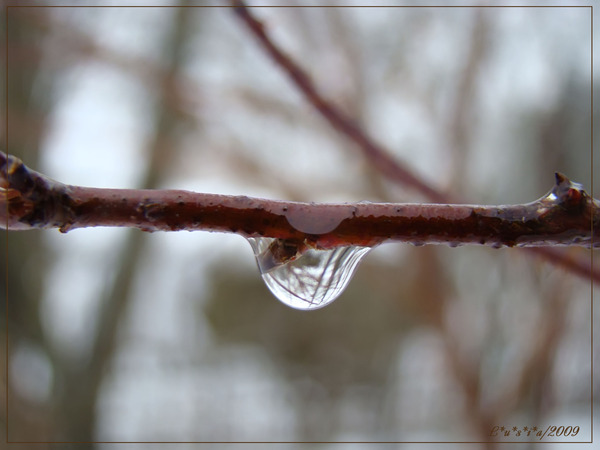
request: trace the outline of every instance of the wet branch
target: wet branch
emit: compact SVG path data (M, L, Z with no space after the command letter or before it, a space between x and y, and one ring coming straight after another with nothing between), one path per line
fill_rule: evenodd
M62 184L28 168L16 157L0 153L0 221L9 230L59 228L63 233L76 228L104 226L137 228L144 231L210 231L235 233L248 237L269 237L278 239L285 243L281 248L329 248L347 245L372 246L388 241L400 241L415 244L447 244L451 246L477 244L498 247L506 246L535 247L565 245L600 247L600 241L593 241L592 228L600 226L600 203L588 195L580 185L557 173L555 185L547 195L529 204L492 206L435 204L405 204L383 203L326 204L287 202L246 197L198 193L176 190L101 189Z

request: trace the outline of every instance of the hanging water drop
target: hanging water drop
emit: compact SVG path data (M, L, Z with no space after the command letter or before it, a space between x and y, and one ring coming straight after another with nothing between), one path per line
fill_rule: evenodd
M262 278L269 289L281 302L293 308L304 310L318 309L334 301L344 290L349 283L362 258L369 252L370 247L348 246L324 250L320 250L305 246L301 248L296 244L277 239L276 238L247 238L253 249Z

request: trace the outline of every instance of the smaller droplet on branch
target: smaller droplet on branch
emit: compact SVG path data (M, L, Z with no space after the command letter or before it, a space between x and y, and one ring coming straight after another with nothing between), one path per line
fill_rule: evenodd
M369 251L371 247L347 246L324 250L320 250L305 246L301 248L296 244L279 239L261 238L247 238L253 249L262 278L269 289L281 302L293 308L304 310L318 309L334 301L345 290L361 260Z

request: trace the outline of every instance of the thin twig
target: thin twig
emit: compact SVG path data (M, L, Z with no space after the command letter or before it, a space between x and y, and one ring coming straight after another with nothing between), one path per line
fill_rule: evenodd
M369 160L369 162L387 178L421 192L434 202L443 202L448 201L448 196L430 186L396 160L361 129L355 121L345 115L330 102L326 100L319 93L308 75L280 49L276 46L266 33L263 24L251 15L243 0L233 0L232 2L238 15L246 24L275 62L282 68L293 81L295 86L303 93L306 98L315 108L332 126L357 144Z
M591 270L592 266L591 255L588 253L579 254L575 255L563 252L551 247L537 247L526 249L530 252L550 263L560 266L564 269L569 271L582 277L591 277L595 283L600 284L600 269ZM594 241L594 247L598 248L598 242Z
M405 204L383 203L325 204L290 202L235 196L198 193L180 190L103 189L64 185L28 168L17 158L0 152L0 169L1 173L0 218L9 230L21 230L41 228L59 228L63 233L75 228L102 226L139 228L144 231L159 231L198 230L237 233L247 237L270 237L282 240L300 250L305 245L316 248L329 248L346 245L373 246L386 241L401 241L416 244L444 243L452 246L471 244L530 247L564 245L592 246L592 225L600 226L600 202L590 197L581 186L568 180L565 176L557 173L555 187L545 196L529 204L492 206L435 204ZM600 247L600 242L594 242L593 246Z

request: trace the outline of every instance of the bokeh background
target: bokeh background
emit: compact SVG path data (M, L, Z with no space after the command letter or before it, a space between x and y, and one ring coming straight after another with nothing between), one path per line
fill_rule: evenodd
M576 440L590 441L592 426L592 388L600 392L599 378L590 376L592 361L599 367L598 337L592 350L591 329L600 308L591 309L591 280L525 250L385 244L369 253L346 292L332 305L314 312L295 311L278 302L261 282L249 244L241 236L198 232L150 233L121 229L77 229L63 235L56 230L11 232L2 241L0 291L1 371L0 399L9 409L0 413L2 441L480 441L469 448L493 449L489 434L493 426L580 426ZM61 2L10 2L37 7L5 7L1 35L9 38L2 50L8 62L2 128L7 150L35 169L65 183L98 187L169 188L304 201L427 201L421 193L384 179L360 150L326 123L264 52L230 8L122 7L126 2L85 2L109 7L47 7ZM354 8L333 0L334 8L257 8L252 10L280 46L309 73L319 90L397 159L432 186L465 203L506 204L532 201L549 191L558 170L592 190L591 143L591 8ZM568 247L562 256L572 261L590 261L590 250ZM534 448L523 438L501 438L519 448ZM181 2L181 6L225 4ZM107 444L88 444L94 448L116 448Z

